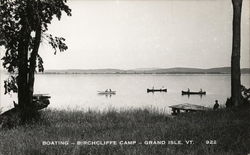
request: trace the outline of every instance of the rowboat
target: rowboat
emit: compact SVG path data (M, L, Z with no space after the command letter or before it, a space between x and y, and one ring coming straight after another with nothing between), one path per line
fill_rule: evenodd
M147 89L147 92L167 92L167 89Z
M206 92L204 91L193 92L189 91L182 91L182 95L206 95Z
M116 94L116 91L98 91L98 94L103 95L107 95L112 94L110 95Z
M33 100L45 99L52 98L48 95L50 94L33 94Z
M52 97L47 94L33 94L32 104L33 103L31 106L32 106L31 108L35 110L40 110L46 108L50 103L49 98L50 98ZM14 107L17 108L19 105L17 103L13 102L14 103Z

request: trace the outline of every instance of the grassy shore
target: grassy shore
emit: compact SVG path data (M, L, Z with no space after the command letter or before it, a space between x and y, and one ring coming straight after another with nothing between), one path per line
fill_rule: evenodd
M185 154L192 155L197 154L201 155L220 154L226 154L233 155L237 154L246 155L250 152L250 108L248 107L236 111L223 109L224 110L202 112L181 114L181 115L174 117L169 116L159 111L148 109L124 110L119 112L112 110L105 112L94 112L92 111L84 112L76 110L74 111L64 111L46 110L42 112L42 120L29 125L23 126L8 130L0 130L0 155L5 155L9 154L18 155L26 155L33 154L35 155L44 154L72 155L85 154L167 154L180 155ZM116 141L118 145L84 145L70 144L79 141ZM42 145L42 141L69 141L70 145ZM149 141L166 141L165 145L145 145ZM122 145L118 143L121 141L136 141L135 145ZM184 144L167 144L178 140ZM186 144L184 140L193 140L194 144ZM209 140L210 144L205 143Z

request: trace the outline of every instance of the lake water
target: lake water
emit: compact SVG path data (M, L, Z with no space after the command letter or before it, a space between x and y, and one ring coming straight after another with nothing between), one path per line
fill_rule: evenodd
M170 113L168 106L183 103L188 103L212 107L216 98L220 104L225 104L226 98L230 96L230 75L143 75L145 74L140 75L98 74L36 74L35 89L35 93L47 93L51 95L51 103L48 107L55 109L81 109L86 110L90 109L100 111L112 109L120 110L134 108L146 108L151 107L167 113ZM3 95L3 88L2 81L8 76L4 74L1 78L1 93L0 97L2 112L14 106L13 105L12 101L16 99L16 95ZM187 90L188 87L192 91L199 91L200 87L208 93L204 96L200 97L199 95L187 96L181 96L181 90ZM109 89L110 88L118 92L113 96L98 95L97 91ZM163 92L147 93L146 88L153 88L160 88L163 86L168 89L167 93ZM244 74L242 77L242 84L250 88L250 74Z

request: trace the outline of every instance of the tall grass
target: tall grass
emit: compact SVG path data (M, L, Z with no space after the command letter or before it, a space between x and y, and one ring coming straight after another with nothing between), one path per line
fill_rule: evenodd
M181 154L233 154L245 154L250 153L250 137L249 133L250 129L250 108L245 108L237 111L225 110L191 113L187 113L174 117L165 114L164 110L154 109L130 109L117 111L113 109L104 112L72 110L66 111L46 110L42 112L42 118L40 121L30 125L18 127L14 129L0 131L0 155L11 154L25 155L34 154L47 154L52 155L56 154L60 155L65 154L73 155L84 154L172 154L176 155ZM138 143L134 145L81 145L71 144L66 146L64 145L42 145L42 141L68 141L75 144L78 141L87 141L118 141L133 140ZM181 145L145 145L144 142L149 140L154 141L171 141L180 140L183 142L186 140L193 140L195 144L189 145L185 144ZM206 140L216 140L217 144L206 144Z

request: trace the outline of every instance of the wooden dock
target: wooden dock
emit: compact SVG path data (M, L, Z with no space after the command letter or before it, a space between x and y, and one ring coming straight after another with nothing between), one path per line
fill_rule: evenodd
M169 106L171 109L172 107L172 115L176 115L180 113L181 112L190 112L201 111L205 111L210 109L210 108L198 105L186 103L182 104L181 104Z

